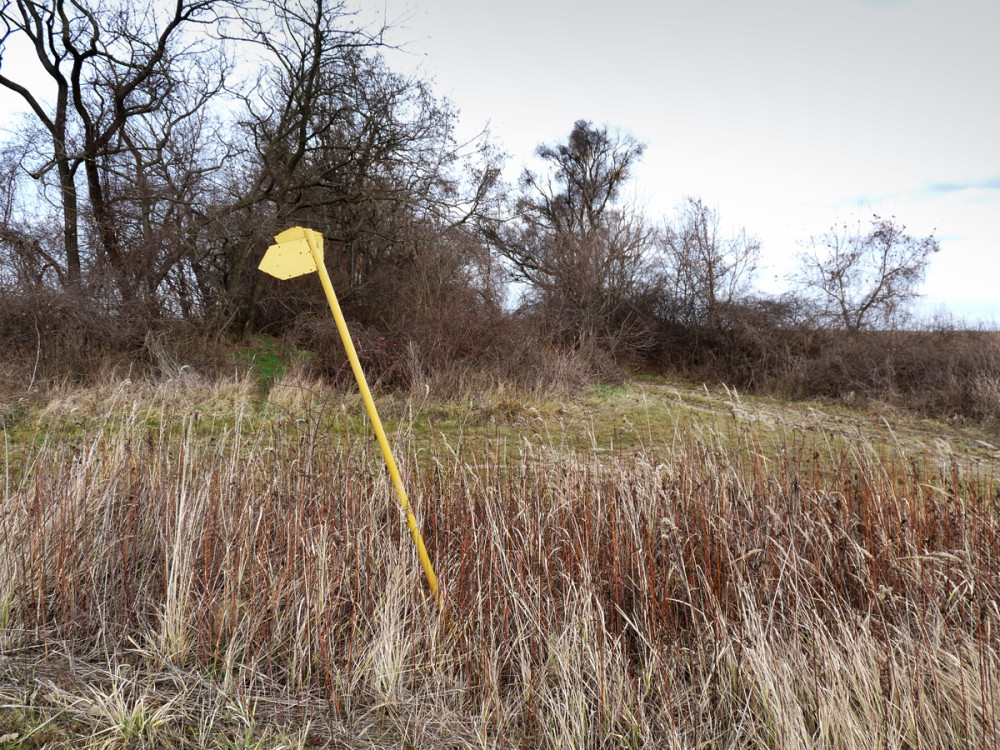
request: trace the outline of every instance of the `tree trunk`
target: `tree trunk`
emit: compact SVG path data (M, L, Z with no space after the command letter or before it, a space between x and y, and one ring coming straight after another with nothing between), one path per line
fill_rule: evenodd
M63 228L66 262L67 278L70 287L79 287L82 271L79 243L79 217L78 200L74 169L70 161L67 146L68 87L64 79L58 78L57 83L57 104L55 120L52 124L53 153L57 168L63 212Z
M134 286L124 265L118 234L113 214L105 199L100 174L96 159L90 155L85 162L85 172L87 180L89 197L102 249L108 258L114 272L123 298L130 301L134 296Z
M63 228L67 276L70 287L79 287L81 276L81 262L79 245L78 222L79 217L76 186L72 170L64 153L57 157L57 164L63 212Z

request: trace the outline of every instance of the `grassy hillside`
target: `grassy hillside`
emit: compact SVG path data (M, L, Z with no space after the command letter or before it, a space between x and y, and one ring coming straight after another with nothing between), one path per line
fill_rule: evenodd
M431 602L358 398L302 378L287 372L265 395L252 380L205 382L188 373L157 385L123 382L53 393L44 402L12 401L2 407L5 466L0 521L0 748L55 747L833 747L982 747L998 744L1000 648L996 447L990 434L973 426L926 421L879 408L753 399L733 391L650 378L541 401L498 390L446 402L390 396L378 399L447 600L444 621Z

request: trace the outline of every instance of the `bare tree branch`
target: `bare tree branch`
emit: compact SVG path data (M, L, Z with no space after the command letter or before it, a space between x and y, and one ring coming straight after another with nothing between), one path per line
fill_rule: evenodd
M895 326L905 316L907 307L918 297L918 286L923 280L931 254L941 249L933 234L919 239L906 233L906 228L893 217L886 219L873 214L868 231L845 224L835 226L823 235L812 239L809 246L799 257L799 270L792 278L815 296L828 322L852 331L879 326Z

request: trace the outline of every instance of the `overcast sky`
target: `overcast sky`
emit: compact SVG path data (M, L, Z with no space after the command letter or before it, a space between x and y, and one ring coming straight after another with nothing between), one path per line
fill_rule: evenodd
M565 139L577 118L620 127L649 145L635 184L652 217L664 216L684 195L698 195L719 211L725 225L744 226L761 239L768 266L759 279L762 288L776 290L799 244L839 220L876 213L895 216L917 235L933 233L942 241L925 286L927 311L945 306L959 315L1000 321L1000 39L1000 0L624 0L593 2L582 0L363 0L365 12L383 14L398 25L389 38L404 43L407 53L390 58L397 67L418 65L461 110L462 128L469 133L487 123L516 166L527 162L537 144Z

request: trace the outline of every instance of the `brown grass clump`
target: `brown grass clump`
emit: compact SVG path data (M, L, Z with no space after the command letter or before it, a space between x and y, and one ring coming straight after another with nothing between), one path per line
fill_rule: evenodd
M60 444L40 440L7 466L0 525L0 737L42 733L53 745L107 747L589 747L848 748L989 747L1000 742L1000 588L997 492L992 470L941 466L869 444L817 454L788 438L778 455L766 456L754 431L678 435L672 444L634 453L575 453L526 443L412 452L402 462L446 597L452 627L444 627L422 584L414 555L372 442L316 431L285 393L280 417L257 426L241 415L232 425L209 429L193 417L155 428L124 394L103 426Z

